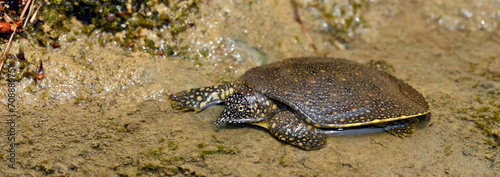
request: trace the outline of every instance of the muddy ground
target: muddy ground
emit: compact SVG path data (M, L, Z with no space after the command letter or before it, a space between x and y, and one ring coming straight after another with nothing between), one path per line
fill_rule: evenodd
M210 1L210 5L202 4L196 27L183 34L186 41L195 47L204 46L209 54L197 60L188 60L175 57L154 57L110 43L104 45L91 45L96 42L91 37L81 36L77 41L62 43L61 48L41 47L24 38L14 42L13 52L22 47L31 62L43 61L46 72L45 78L35 84L30 78L16 83L15 153L8 152L11 148L8 136L0 137L0 176L151 176L174 175L227 176L355 176L498 176L500 172L499 138L500 86L500 31L497 26L500 22L500 4L495 1L448 1L373 1L361 14L367 25L347 42L341 42L323 28L323 24L316 10L299 2L299 11L319 51L330 57L345 58L363 63L373 60L386 60L396 68L394 75L410 84L423 94L430 104L433 117L427 127L417 130L413 136L403 139L384 133L337 137L330 137L325 148L314 151L305 151L278 141L265 129L247 125L213 125L224 106L215 106L198 113L174 111L166 98L168 94L194 87L203 87L233 80L250 68L290 57L317 56L293 16L293 8L289 1L230 1L226 2ZM7 134L11 127L4 122L0 127L0 133ZM11 154L15 154L15 169L9 168ZM8 88L5 81L0 87L1 93L6 93ZM1 115L9 114L6 106L0 110ZM7 95L3 94L2 102L7 104Z

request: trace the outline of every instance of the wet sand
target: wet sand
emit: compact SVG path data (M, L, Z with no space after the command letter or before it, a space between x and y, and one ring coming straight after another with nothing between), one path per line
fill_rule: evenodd
M500 172L499 138L500 123L495 118L500 110L500 76L496 72L500 72L500 29L491 27L493 22L499 23L500 17L491 17L500 6L497 2L485 2L481 7L475 2L463 2L455 4L451 2L370 2L369 9L362 14L368 26L344 46L322 28L322 24L313 8L299 6L299 11L318 49L329 57L345 58L363 63L373 60L384 60L393 65L396 70L393 74L419 90L431 105L432 118L428 127L417 130L413 136L403 139L385 133L330 137L325 148L314 151L305 151L278 141L265 129L248 125L214 125L224 106L215 106L198 113L174 111L166 98L167 94L191 88L215 85L233 80L250 68L290 57L317 56L294 18L292 5L288 2L225 2L211 1L209 6L200 6L200 18L195 28L181 35L195 49L206 46L209 56L195 60L185 60L173 57L150 57L138 51L129 51L112 43L102 45L88 45L96 41L84 36L76 41L64 43L57 49L40 47L26 40L18 40L11 50L16 52L20 46L34 63L42 59L47 72L44 80L35 85L31 79L24 79L16 85L18 97L16 113L19 117L16 123L16 169L8 168L9 142L7 138L0 138L1 175L56 176L160 176L165 175L238 176L382 176L497 176ZM467 12L477 15L484 11L489 13L484 18L491 26L482 30L476 28L482 17L463 18L463 7L470 7ZM452 29L453 18L461 19L468 28ZM8 124L0 125L0 132L9 132ZM6 93L7 85L2 83L0 91ZM7 109L0 109L0 114L7 115Z

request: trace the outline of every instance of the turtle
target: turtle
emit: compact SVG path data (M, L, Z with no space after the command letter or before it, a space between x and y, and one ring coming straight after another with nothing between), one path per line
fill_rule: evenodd
M214 124L219 125L223 123L234 124L246 123L260 126L269 130L277 139L306 150L312 150L321 149L327 142L327 138L332 132L365 127L376 127L399 137L406 137L413 134L419 121L430 119L429 105L419 92L403 81L382 70L342 58L309 57L283 59L277 62L253 68L247 71L235 81L230 83L206 87L190 89L169 95L168 98L173 108L185 111L192 110L198 112L214 104L225 103L225 109Z

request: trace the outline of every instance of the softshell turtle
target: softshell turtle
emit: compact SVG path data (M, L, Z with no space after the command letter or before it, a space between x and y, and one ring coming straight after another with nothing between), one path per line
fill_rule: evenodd
M270 130L269 131L279 139L306 150L318 149L325 145L327 135L333 130L356 128L362 126L378 127L400 137L404 137L413 134L420 117L427 117L429 113L429 107L423 96L409 85L387 73L349 60L332 58L307 57L286 59L282 61L250 69L233 83L208 87L192 89L172 94L168 98L175 109L200 111L209 106L218 103L225 102L225 110L215 124L228 123L248 123L261 126Z

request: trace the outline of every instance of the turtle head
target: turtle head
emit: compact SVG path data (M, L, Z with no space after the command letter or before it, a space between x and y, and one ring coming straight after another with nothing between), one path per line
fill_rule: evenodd
M227 84L225 85L220 85L191 89L172 94L167 97L171 104L174 109L178 109L186 111L189 110L194 110L198 112L212 105L224 102L228 94L229 96L234 90L232 84Z
M273 115L277 111L277 106L272 100L265 96L259 93L254 91L250 88L244 86L240 86L233 94L229 95L225 101L225 109L220 118L216 121L215 125L219 125L222 123L250 123L259 122L267 119Z

